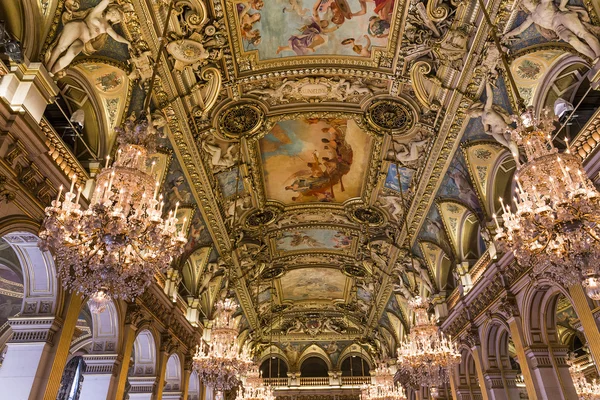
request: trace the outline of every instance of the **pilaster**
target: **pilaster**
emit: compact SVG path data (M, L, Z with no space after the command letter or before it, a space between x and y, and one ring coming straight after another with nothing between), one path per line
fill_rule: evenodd
M585 337L597 370L600 362L600 332L595 318L593 314L587 297L581 285L576 285L568 289L569 290L575 311L581 323Z

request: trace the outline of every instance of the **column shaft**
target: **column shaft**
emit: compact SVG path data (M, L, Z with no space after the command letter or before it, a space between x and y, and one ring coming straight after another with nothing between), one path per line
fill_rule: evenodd
M524 340L522 330L522 323L519 316L516 316L509 318L508 322L512 339L514 344L517 357L519 361L525 384L529 400L535 400L542 399L538 381L534 379L529 360L525 352Z
M55 343L53 347L41 361L36 378L30 397L31 400L37 400L41 399L50 400L55 400L59 392L62 375L69 355L70 346L83 301L83 300L78 294L68 294L68 295L62 315L63 322L62 327L55 337Z
M481 356L481 350L480 346L475 346L471 348L475 365L477 376L479 383L480 388L482 397L483 400L488 400L490 399L488 391L486 388L486 381L485 379Z
M126 383L128 376L130 361L136 336L136 328L134 324L125 324L123 335L123 340L117 361L115 365L115 370L113 373L109 387L107 399L122 399L124 395Z
M594 317L586 295L581 285L577 285L570 288L569 291L571 295L575 311L582 325L589 349L597 370L598 370L600 361L600 333L598 326Z

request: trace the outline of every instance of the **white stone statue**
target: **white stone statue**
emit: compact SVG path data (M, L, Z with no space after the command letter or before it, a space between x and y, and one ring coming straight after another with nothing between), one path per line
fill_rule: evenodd
M389 150L388 155L389 157L398 161L402 163L407 163L411 162L416 161L420 158L421 150L420 152L421 147L427 144L428 139L422 139L424 140L414 141L406 144L404 143L392 142L392 149Z
M486 100L485 104L479 102L475 103L469 108L468 112L469 118L474 118L481 117L481 121L484 127L484 132L493 137L496 141L509 149L515 159L517 166L520 166L518 145L511 139L510 129L508 124L512 122L510 117L506 111L500 107L493 104L493 91L489 79L486 83Z
M111 4L112 0L101 0L96 6L85 12L85 16L81 19L74 19L66 23L47 55L46 66L49 71L54 74L69 66L73 59L82 52L89 55L102 47L108 35L118 42L126 44L129 48L131 45L129 41L121 36L113 29L112 25L122 22L122 10L120 6L115 4Z
M394 195L388 195L386 196L379 196L379 199L383 206L389 210L391 217L397 221L401 216L403 212L403 207L402 200L400 196Z
M206 141L202 144L202 148L211 155L211 164L215 167L221 167L228 168L234 166L239 152L239 143L231 143L224 152L220 145L215 141L212 142Z
M549 31L568 43L579 52L590 58L596 62L600 57L600 42L596 36L598 33L598 29L582 18L590 19L585 11L580 8L572 7L567 7L568 0L561 0L560 5L556 5L553 0L520 0L521 7L529 14L526 20L520 25L504 35L503 40L520 34L533 24L536 24L542 30Z

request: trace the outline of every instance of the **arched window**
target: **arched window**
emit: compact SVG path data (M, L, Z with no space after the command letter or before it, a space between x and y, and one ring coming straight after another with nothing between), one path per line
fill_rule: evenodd
M75 356L69 361L65 367L61 381L61 384L57 398L57 400L78 400L80 395L82 384L84 379L83 375L86 370L86 364L84 361L82 356Z
M328 377L328 371L329 371L327 363L322 359L318 357L308 357L302 364L300 369L301 373L301 377Z
M287 377L288 368L287 364L283 360L278 357L270 357L263 361L260 367L260 371L263 378L280 378Z
M359 356L353 355L343 360L341 367L342 376L370 376L370 368L368 362Z

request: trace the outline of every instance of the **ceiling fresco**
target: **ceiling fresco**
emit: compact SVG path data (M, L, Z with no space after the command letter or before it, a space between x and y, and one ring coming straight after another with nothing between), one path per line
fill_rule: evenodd
M361 130L353 120L339 119L303 119L278 122L268 134L260 140L260 147L267 198L285 203L334 202L340 203L352 198L360 196L363 180L369 159L370 137Z
M114 2L122 18L113 28L129 45L104 36L88 53L77 55L67 70L56 71L55 79L64 81L64 96L83 103L83 93L92 93L111 142L112 129L133 112L139 115L155 61L160 61L150 104L151 121L159 134L153 172L161 184L165 211L179 203L178 219L189 241L171 273L198 327L213 317L215 301L226 296L237 298L242 338L264 352L269 340L292 365L308 350L336 360L353 346L366 353L379 349L391 356L413 321L406 302L415 295L436 297L436 317L452 292L467 284L464 276L478 258L495 251L489 240L493 218L517 163L485 117L491 111L508 126L516 104L482 15L476 1L432 0L316 0L174 0L174 13L167 19L168 1L121 0ZM533 25L519 35L503 41L521 95L532 105L546 87L540 84L562 59L561 54L579 57L573 49ZM49 32L40 60L48 57L59 34L82 12L100 4L98 0L52 2L56 15L43 28ZM526 13L507 0L485 2L498 31L504 34L524 21ZM589 18L598 18L587 2L573 2L573 6L586 7ZM166 46L158 56L159 34L166 28ZM97 146L99 160L111 153L108 146Z

